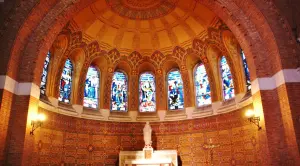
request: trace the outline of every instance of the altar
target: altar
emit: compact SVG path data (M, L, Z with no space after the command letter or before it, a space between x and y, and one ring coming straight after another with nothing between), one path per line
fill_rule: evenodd
M152 156L150 159L146 159L145 155L145 151L120 151L119 158L119 166L176 166L178 165L177 156L177 151L175 150L155 150L154 152L153 150Z
M178 165L177 156L177 151L175 150L154 150L152 147L152 139L151 141L152 133L152 129L149 123L150 122L146 122L144 129L143 127L143 132L145 145L142 151L120 151L119 156L119 166L176 166Z

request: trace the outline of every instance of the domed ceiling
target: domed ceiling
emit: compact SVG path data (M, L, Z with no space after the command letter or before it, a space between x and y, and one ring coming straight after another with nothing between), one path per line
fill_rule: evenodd
M215 15L215 14L205 7L199 4L194 0L99 0L76 15L71 21L70 25L74 31L81 31L92 40L97 40L102 48L113 49L111 48L116 48L121 52L127 52L138 51L145 54L148 52L150 54L156 50L164 51L171 50L176 46L183 46L192 41L196 37L201 38L206 35L206 31L208 27L214 26L218 20Z
M175 8L177 0L142 0L144 1L136 0L106 0L109 5L113 11L117 13L121 16L126 17L130 19L137 20L146 20L150 19L159 18L171 12Z

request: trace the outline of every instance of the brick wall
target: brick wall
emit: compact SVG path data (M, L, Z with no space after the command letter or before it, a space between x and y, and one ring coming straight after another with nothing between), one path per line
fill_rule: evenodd
M13 96L14 96L11 92L1 89L0 92L1 96L0 113L0 152L0 166L3 161L5 157L5 146L6 146L8 141L7 138L8 128L10 117L12 104Z
M21 1L7 0L3 6L1 3L0 14L0 30L1 36L0 49L2 57L0 64L0 74L7 75L20 82L33 82L39 85L40 79L40 73L46 53L61 30L70 18L84 7L95 1L91 0L82 0L75 3L71 1L66 5L63 3L68 1L48 0L41 0ZM260 78L273 76L277 72L283 69L291 69L299 67L298 62L294 60L299 56L299 48L296 44L289 24L284 16L290 20L286 13L291 8L278 10L276 7L284 6L281 1L276 1L275 5L270 1L253 0L237 1L217 1L203 0L198 2L203 4L209 8L227 24L237 39L244 50L248 60L252 80ZM296 140L299 145L299 131L297 126L299 126L299 84L290 84L278 90L263 91L258 97L262 106L262 110L265 114L269 114L281 115L286 112L291 112L291 117L288 113L283 117L276 120L280 122L276 123L272 117L266 117L266 126L274 126L267 128L270 132L258 132L260 140L255 140L252 144L260 147L251 155L246 155L246 157L260 164L268 159L272 160L274 164L278 164L279 160L284 161L289 158L288 155L292 153L294 160L299 160L299 149L294 155L295 143L290 146L290 142L295 142L292 135L296 133ZM20 129L18 125L24 128L15 134L14 139L9 145L5 141L12 136L1 132L0 160L4 160L4 150L3 145L12 147L15 146L14 141L25 148L31 144L25 140L32 140L21 134L27 134L23 123L25 123L30 101L26 98L23 100L27 100L23 105L16 103L22 99L15 99L13 109L10 102L13 101L13 95L2 91L0 119L1 120L0 127L1 131L8 131L7 123L12 123L16 125L11 128L9 133L15 132ZM78 127L71 131L67 128L61 129L45 125L41 133L47 130L53 133L58 132L62 132L63 138L73 138L65 135L72 134L79 135L81 132ZM237 140L245 138L235 134L235 131L244 131L241 133L250 133L233 126L223 131L229 131L230 135L229 140ZM35 150L38 155L47 154L56 158L55 153L51 151L53 147L44 150L35 146ZM202 130L195 130L194 134L198 133L203 135L203 139L208 133L222 133L223 130L218 130L218 127L215 127L209 132ZM280 135L286 134L288 141L282 141L280 147L277 142L272 130L276 130L276 137L281 138ZM166 138L176 135L175 133L162 133L162 140L173 142ZM76 161L73 156L80 155L79 151L67 153L63 150L65 156L70 156ZM184 144L176 136L175 143L171 147ZM61 124L68 123L64 116L58 115L54 115L62 119ZM266 157L265 151L269 145L271 151L270 157ZM22 148L17 149L13 149L16 154L25 152ZM219 124L212 119L215 117L210 117L211 122L205 122L209 124ZM81 141L76 136L74 140L79 147ZM238 163L235 156L230 155L234 164ZM82 120L75 119L71 124L77 126L77 123ZM70 147L64 142L60 144L63 148ZM235 149L235 144L231 143L228 149ZM41 162L41 158L34 158L35 163ZM189 153L190 156L202 156L196 153ZM120 141L122 137L120 133L115 135ZM189 151L185 151L180 148L180 152L188 154ZM168 126L167 123L160 123L159 126ZM20 111L23 116L9 116L18 114ZM187 121L183 121L177 126L181 126ZM195 150L193 143L189 148ZM83 133L84 136L90 136L91 134ZM243 128L250 125L239 125ZM238 117L234 118L238 121L242 120ZM97 124L93 127L97 128L101 124ZM268 138L267 144L263 138ZM25 155L22 160L28 160ZM205 160L197 159L201 162L205 162ZM280 107L279 111L274 105ZM179 134L185 136L186 132ZM45 140L41 134L41 140ZM222 161L225 158L218 158ZM40 145L45 145L42 141ZM21 161L17 161L19 166ZM239 161L248 161L239 159ZM8 97L7 101L3 100ZM95 121L87 121L91 123Z
M34 165L59 165L63 163L66 165L116 165L118 161L118 155L121 150L141 150L144 146L142 131L145 123L139 122L134 123L120 122L109 122L81 119L58 114L40 108L40 111L44 112L48 118L41 129L35 132L34 154L32 154ZM153 130L152 140L154 149L173 149L178 150L179 158L182 165L204 165L210 163L209 151L203 148L203 144L211 137L213 142L222 145L215 150L213 162L217 165L252 165L263 164L264 160L256 153L260 150L258 144L258 136L259 132L265 132L265 130L258 131L256 126L250 124L244 116L244 112L248 107L232 112L216 116L198 119L172 122L156 122L150 123Z

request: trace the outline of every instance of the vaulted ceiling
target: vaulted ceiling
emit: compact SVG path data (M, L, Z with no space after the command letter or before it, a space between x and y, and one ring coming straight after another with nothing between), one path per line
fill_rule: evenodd
M197 37L202 38L206 36L207 28L215 26L219 20L210 10L196 2L195 0L98 0L97 2L78 13L70 22L70 27L75 31L82 31L91 40L96 40L104 48L117 48L120 52L124 51L129 52L135 51L144 52L152 52L155 50L171 50L176 46L183 46L191 43L192 40Z

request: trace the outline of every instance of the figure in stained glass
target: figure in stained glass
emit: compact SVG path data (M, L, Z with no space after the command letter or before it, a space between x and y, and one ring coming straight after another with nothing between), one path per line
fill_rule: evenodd
M140 77L139 87L140 95L139 99L140 101L139 111L142 112L155 112L156 107L155 94L155 80L153 75L149 73L142 73Z
M126 75L122 72L115 72L113 77L111 89L111 111L122 112L126 112L127 110L127 79Z
M221 59L220 63L222 80L223 90L223 96L224 100L227 100L233 98L235 96L234 91L234 86L231 72L228 64L224 55Z
M46 91L47 76L48 72L48 68L50 61L50 53L49 51L44 62L43 70L41 78L40 93L44 95L45 95Z
M90 66L88 70L85 83L84 96L84 103L83 101L84 107L91 108L96 108L98 107L99 91L99 73L96 67Z
M211 98L210 87L208 77L205 68L205 67L202 63L198 65L195 70L195 80L196 98L196 102L198 107L205 105L211 104Z
M72 63L70 59L67 59L65 63L61 78L60 85L60 92L59 101L66 103L70 103L70 99L72 84L72 77L73 67Z
M169 110L179 110L184 108L183 88L183 84L180 72L177 70L169 72L168 77L168 106Z
M241 51L241 53L243 64L245 75L246 79L246 83L247 91L251 90L251 87L250 74L248 66L245 55L243 51Z

